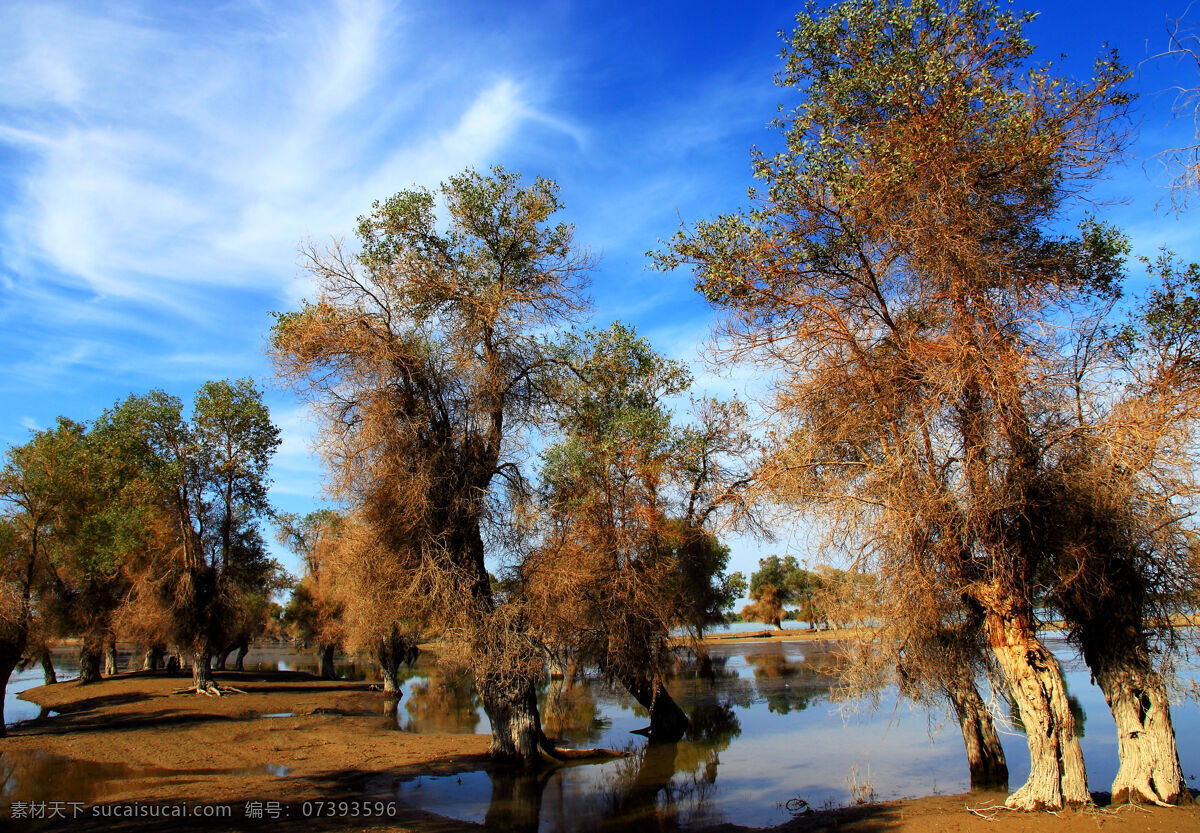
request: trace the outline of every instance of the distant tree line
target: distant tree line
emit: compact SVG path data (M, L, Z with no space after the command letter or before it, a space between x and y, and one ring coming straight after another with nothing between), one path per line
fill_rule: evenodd
M801 621L818 630L870 623L877 607L876 597L880 591L876 574L844 570L823 563L812 570L801 567L794 556L769 556L759 561L759 568L751 576L749 584L750 603L741 610L739 618L743 621L759 621L782 630L782 622L788 620Z

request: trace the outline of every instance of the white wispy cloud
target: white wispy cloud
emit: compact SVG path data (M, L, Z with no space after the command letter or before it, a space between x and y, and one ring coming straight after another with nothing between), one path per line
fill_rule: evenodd
M371 0L312 5L281 22L246 16L218 20L211 29L167 28L132 7L121 7L105 16L60 5L17 3L3 52L15 69L0 88L0 140L16 147L31 160L14 200L4 207L4 235L26 263L41 262L101 295L130 299L156 307L170 304L180 286L256 286L275 291L293 271L295 245L305 236L344 232L374 197L487 160L528 121L547 120L524 99L521 87L500 71L461 74L453 79L427 65L437 57L415 48L395 6Z

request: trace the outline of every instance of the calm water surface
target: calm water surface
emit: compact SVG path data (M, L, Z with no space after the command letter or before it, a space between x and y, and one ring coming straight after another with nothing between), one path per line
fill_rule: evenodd
M647 725L647 716L624 691L594 679L550 683L540 695L546 732L575 747L603 746L628 752L627 757L603 763L571 766L534 778L482 771L398 781L370 797L391 796L435 813L500 828L551 831L579 831L705 825L726 821L758 827L789 820L788 801L815 807L850 804L861 798L885 799L967 791L969 782L961 734L945 709L928 710L899 699L894 688L883 689L875 700L832 700L836 666L832 645L824 642L751 642L711 647L714 674L708 678L686 668L669 684L673 695L689 713L693 727L679 744L650 745L633 731ZM491 729L470 684L446 678L423 661L404 683L402 700L382 709L381 721L397 731L487 733ZM1063 662L1068 686L1082 720L1082 743L1092 789L1107 789L1117 769L1115 730L1107 706L1079 659L1059 638L1047 640ZM1194 787L1200 774L1200 708L1195 699L1176 699L1173 714L1184 770ZM1021 731L1002 719L1002 738L1014 788L1028 775L1028 752ZM5 715L9 722L38 717L38 707L15 698L18 690L42 684L40 667L16 675L9 688ZM294 652L251 653L246 668L316 670L310 657ZM77 662L56 656L61 680L78 674ZM362 664L339 666L350 678L365 679L373 672ZM1200 679L1200 670L1186 665L1181 678L1188 684ZM62 762L45 760L46 771Z
M835 659L829 642L767 642L713 646L714 680L686 672L670 683L671 692L693 718L690 734L679 744L651 746L631 731L647 725L646 716L625 692L591 679L550 689L541 696L546 730L576 746L602 746L630 751L630 757L611 762L566 768L546 778L521 779L482 771L443 777L424 777L395 785L395 796L432 812L492 826L555 831L601 830L667 822L684 828L726 821L749 826L775 825L789 819L798 799L815 808L855 803L860 798L884 799L968 791L970 781L960 732L946 710L928 710L899 699L894 687L879 692L877 709L867 700L832 701ZM1117 770L1115 729L1106 703L1078 658L1059 638L1047 640L1063 661L1068 685L1083 726L1082 743L1092 789L1104 790ZM488 731L488 725L469 688L429 676L411 678L397 710L397 727L412 731ZM1194 787L1200 771L1200 707L1192 698L1176 702L1173 713L1185 773ZM1024 735L1006 719L1000 729L1014 789L1028 776L1028 755ZM1195 666L1184 668L1184 681L1200 679Z

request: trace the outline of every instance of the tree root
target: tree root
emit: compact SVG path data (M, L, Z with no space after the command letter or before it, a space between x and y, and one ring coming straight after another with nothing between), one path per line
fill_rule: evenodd
M538 744L538 755L544 762L555 765L566 765L580 762L606 760L625 757L627 753L605 748L592 748L576 749Z
M171 695L190 694L212 696L223 696L227 694L246 694L247 692L232 686L219 687L216 683L210 682L209 683L196 685L178 689L173 691Z

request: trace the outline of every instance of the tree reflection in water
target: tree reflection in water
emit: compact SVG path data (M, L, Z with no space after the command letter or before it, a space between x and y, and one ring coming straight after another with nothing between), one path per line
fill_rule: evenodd
M446 733L467 734L476 732L481 720L479 713L479 699L469 679L445 674L435 671L427 678L415 680L410 687L410 696L403 702L407 716L398 713L397 724L401 730L418 733Z
M715 814L708 800L716 781L720 754L742 730L729 692L715 693L710 685L709 696L698 701L691 710L689 731L682 741L674 743L647 743L622 760L605 765L599 775L586 764L532 772L499 768L488 772L492 792L485 820L486 828L504 831L536 831L544 815L567 823L571 829L585 831L673 831L709 820ZM580 726L593 719L595 700L588 685L576 686L564 704L583 692L584 706L567 711Z
M591 679L572 676L568 678L552 678L539 695L543 729L548 737L561 740L571 744L592 745L611 727L611 720L601 716L595 687L603 684Z
M757 696L766 703L770 712L783 715L796 711L803 711L813 704L829 698L838 666L838 660L834 654L824 651L815 651L810 655L794 659L790 658L777 646L769 646L775 650L747 650L744 656L754 675Z

